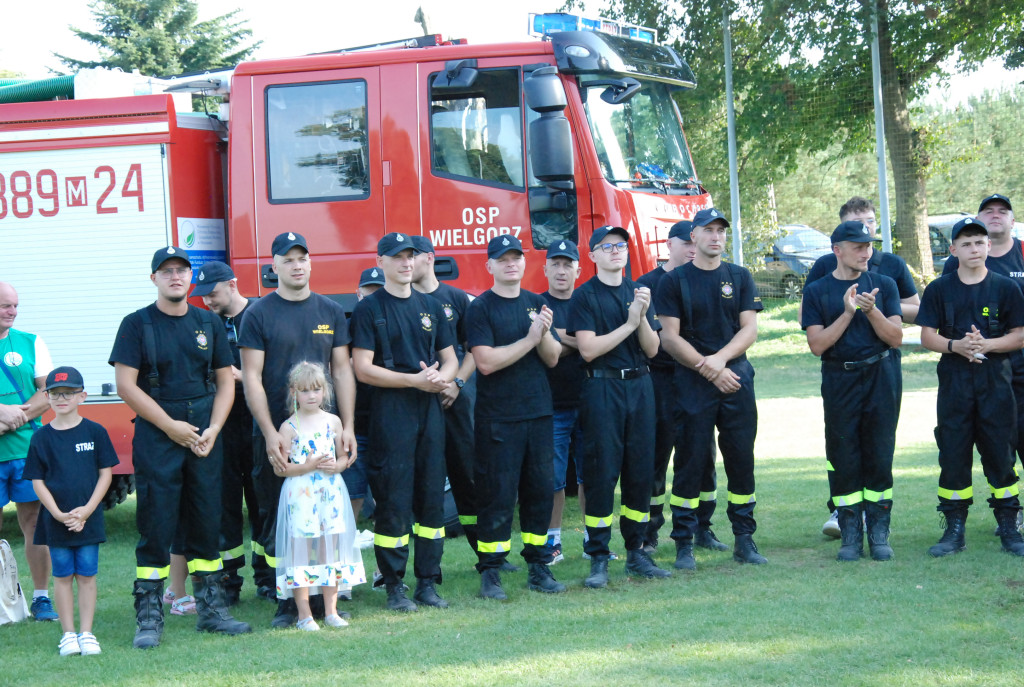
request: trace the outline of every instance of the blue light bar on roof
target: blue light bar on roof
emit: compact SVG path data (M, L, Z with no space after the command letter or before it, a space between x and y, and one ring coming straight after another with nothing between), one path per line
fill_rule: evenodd
M655 29L603 18L590 18L579 15L564 13L547 13L541 14L529 13L528 30L531 35L537 37L546 37L554 33L569 31L588 31L601 32L653 44L657 44L657 33Z

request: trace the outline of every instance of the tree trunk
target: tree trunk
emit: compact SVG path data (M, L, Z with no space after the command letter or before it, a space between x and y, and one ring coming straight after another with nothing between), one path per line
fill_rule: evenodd
M906 91L896 67L888 21L887 0L878 0L879 57L883 97L883 114L886 142L892 164L896 199L894 236L899 242L898 252L916 272L928 281L934 273L927 217L927 201L925 180L927 175L928 155L910 119Z

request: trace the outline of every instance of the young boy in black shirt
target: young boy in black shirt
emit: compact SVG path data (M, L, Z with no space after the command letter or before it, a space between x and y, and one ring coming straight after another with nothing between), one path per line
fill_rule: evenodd
M1013 469L1016 425L1005 421L1007 409L1014 407L1011 354L1020 350L1024 341L1024 296L1012 280L985 267L990 244L986 226L975 218L965 218L953 226L951 233L952 251L959 261L958 269L930 283L925 291L917 320L922 328L922 343L930 350L943 354L938 364L937 435L940 468L938 510L945 515L946 529L939 542L928 550L935 557L958 553L966 548L964 530L969 506L973 501L972 474L973 450L976 445L991 492L989 501L998 524L1003 550L1024 557L1024 541L1016 527L1016 515L1020 511L1018 479Z
M111 482L111 468L119 462L108 434L101 425L79 416L78 405L85 400L84 382L80 373L73 367L57 367L47 375L45 390L55 418L32 436L23 477L30 480L45 510L41 511L35 537L35 544L48 545L53 568L55 601L64 633L59 644L60 656L100 654L101 649L92 629L97 597L98 545L105 541L102 500ZM75 634L72 582L78 580L78 602L81 633Z

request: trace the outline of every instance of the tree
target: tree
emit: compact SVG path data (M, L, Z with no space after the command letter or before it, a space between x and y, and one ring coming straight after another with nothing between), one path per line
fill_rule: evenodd
M72 27L72 31L82 39L99 47L101 59L94 61L81 60L54 53L70 70L101 67L110 69L119 68L127 72L137 69L145 75L163 76L229 67L248 58L259 46L260 42L244 46L252 34L245 21L236 19L239 9L207 21L197 22L198 6L194 0L95 0L89 5L100 29L96 33Z
M867 149L873 132L871 73L871 20L877 15L885 136L894 174L895 204L894 234L902 254L912 266L927 275L932 270L928 237L926 183L934 134L927 126L914 126L912 104L934 78L975 69L987 58L1015 56L1013 39L1024 32L1024 0L738 0L694 0L686 5L662 0L614 0L613 11L628 19L658 27L664 35L679 36L675 46L695 63L695 70L705 86L714 89L713 98L702 98L703 103L713 102L725 89L716 78L721 71L706 63L722 59L721 20L723 9L729 10L733 24L734 81L738 110L737 133L749 152L740 164L761 163L768 176L792 170L798 151L819 152L839 142L847 149ZM813 126L800 94L815 94L815 115L826 118L829 126Z

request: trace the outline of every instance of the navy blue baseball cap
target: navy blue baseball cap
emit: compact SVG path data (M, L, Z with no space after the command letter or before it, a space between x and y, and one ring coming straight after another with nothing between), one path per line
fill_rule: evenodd
M46 376L45 389L47 391L57 388L75 388L80 389L84 388L84 381L80 372L75 368L68 366L62 366L54 369Z
M730 226L730 223L722 212L715 208L706 208L696 213L693 219L694 226L708 226L712 222L718 220L724 222L726 227Z
M151 272L156 273L159 268L167 261L173 259L179 259L185 261L191 268L191 263L188 253L183 249L173 246L169 246L159 250L155 253L151 262Z
M692 232L695 225L693 221L685 220L681 220L672 226L668 234L668 238L679 238L685 241L692 241Z
M978 211L979 215L989 203L997 201L1004 203L1008 209L1012 212L1012 205L1008 197L1000 194L992 194L981 201Z
M290 250L295 247L299 247L308 253L309 252L305 237L300 234L292 232L285 232L274 238L272 245L272 255L284 255Z
M363 270L360 276L358 284L359 287L371 285L384 285L385 281L383 273L381 269L377 267L374 267Z
M557 257L566 257L575 261L579 261L579 253L577 245L573 241L566 239L557 239L548 246L546 256L549 259Z
M951 230L950 240L951 242L955 241L959 234L966 229L969 228L973 229L975 232L979 230L988 236L987 228L983 222L976 218L967 217L955 223Z
M831 234L831 243L834 245L844 241L864 243L880 240L874 236L870 229L865 226L862 222L855 220L851 220L840 223Z
M415 250L420 253L434 253L434 247L431 241L427 236L419 235L413 235L411 238L412 244Z
M376 253L380 256L387 256L392 257L405 250L412 250L414 253L418 251L412 240L409 236L402 233L394 232L385 235L379 240Z
M487 255L489 259L496 259L510 251L516 251L523 253L523 248L519 239L513 235L509 234L501 234L492 238L488 243Z
M594 232L590 238L589 243L590 250L594 251L599 244L603 242L608 235L614 233L622 236L624 240L628 241L630 236L627 230L621 227L606 225L594 230Z
M228 265L219 261L212 261L204 263L196 278L196 285L191 294L192 297L198 297L210 294L216 287L218 283L235 279L235 275Z

